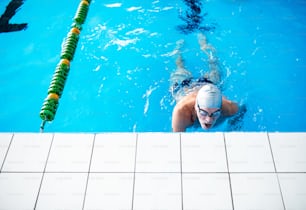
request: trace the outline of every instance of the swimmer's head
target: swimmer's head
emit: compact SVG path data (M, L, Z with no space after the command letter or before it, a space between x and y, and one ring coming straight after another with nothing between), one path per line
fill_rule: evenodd
M213 84L206 84L200 89L197 95L196 100L198 104L201 108L221 108L222 100L222 96L221 92L217 86Z
M221 92L218 87L212 84L205 84L199 91L196 98L195 105L195 109L200 123L202 128L204 129L208 129L212 127L220 116L221 114L222 96Z

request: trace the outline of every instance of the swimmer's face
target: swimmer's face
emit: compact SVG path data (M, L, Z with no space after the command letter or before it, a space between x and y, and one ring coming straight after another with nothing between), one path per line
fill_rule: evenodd
M221 109L219 108L208 108L200 107L196 102L196 108L195 106L196 111L200 124L202 128L207 130L213 127L213 126L219 117L220 117L221 113Z

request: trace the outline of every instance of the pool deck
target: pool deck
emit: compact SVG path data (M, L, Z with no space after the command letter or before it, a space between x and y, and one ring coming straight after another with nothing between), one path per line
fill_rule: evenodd
M237 209L278 210L282 209L299 210L306 210L306 133L222 133L218 133L42 133L0 133L0 209L55 209L128 210L190 210Z

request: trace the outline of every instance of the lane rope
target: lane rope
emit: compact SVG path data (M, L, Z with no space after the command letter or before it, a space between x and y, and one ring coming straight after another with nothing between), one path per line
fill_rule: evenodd
M40 132L43 132L45 125L47 121L52 121L54 120L59 103L59 99L61 98L68 75L70 68L70 63L73 59L78 42L80 33L81 32L83 23L84 23L88 13L89 7L91 0L81 0L81 1L75 14L73 23L70 30L67 35L62 46L61 54L60 56L61 60L57 65L49 86L48 90L48 94L43 103L40 113L40 117L42 120L40 127Z

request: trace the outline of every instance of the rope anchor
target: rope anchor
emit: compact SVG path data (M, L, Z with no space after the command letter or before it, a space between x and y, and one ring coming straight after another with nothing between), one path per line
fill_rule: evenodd
M42 120L40 127L40 131L42 132L44 131L44 127L47 121L53 121L59 104L59 100L63 92L66 81L70 68L70 63L73 59L75 53L79 38L80 32L82 29L82 24L84 23L88 13L89 5L91 0L82 0L79 4L78 8L74 17L74 21L71 27L71 29L68 33L63 44L60 57L61 59L58 65L57 65L49 86L48 90L48 94L43 103L40 113L40 117Z

